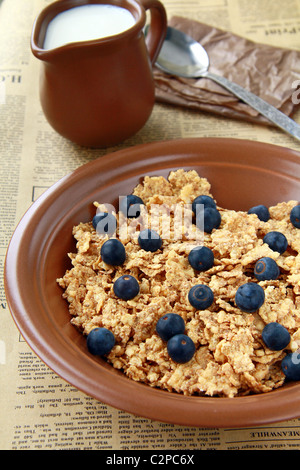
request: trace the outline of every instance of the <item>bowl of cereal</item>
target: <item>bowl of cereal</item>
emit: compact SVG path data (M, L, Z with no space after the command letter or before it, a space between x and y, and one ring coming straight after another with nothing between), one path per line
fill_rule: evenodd
M300 415L300 392L298 350L300 342L300 240L299 217L300 185L300 155L295 151L277 146L244 140L201 138L151 143L121 150L84 165L62 179L49 189L30 207L17 226L7 251L5 267L5 290L11 314L22 335L34 352L57 374L86 394L113 407L154 420L189 426L214 427L230 427L260 425L294 418Z

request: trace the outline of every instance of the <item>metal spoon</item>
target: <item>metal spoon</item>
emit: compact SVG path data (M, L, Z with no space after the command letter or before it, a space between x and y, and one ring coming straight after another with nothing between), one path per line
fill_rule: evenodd
M246 90L237 84L230 81L224 77L217 75L208 71L209 65L209 58L207 53L200 43L184 33L172 27L168 27L166 36L156 64L163 71L173 75L189 78L198 78L203 77L208 78L221 85L279 127L300 141L300 126L294 121L271 105L252 93Z

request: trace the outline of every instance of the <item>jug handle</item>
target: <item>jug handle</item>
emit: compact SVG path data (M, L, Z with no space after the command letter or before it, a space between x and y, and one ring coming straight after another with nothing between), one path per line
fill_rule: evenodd
M146 39L146 43L148 50L150 59L152 66L154 65L158 56L167 32L167 17L165 8L159 0L139 0L142 5L146 11L150 10L151 17L150 24Z

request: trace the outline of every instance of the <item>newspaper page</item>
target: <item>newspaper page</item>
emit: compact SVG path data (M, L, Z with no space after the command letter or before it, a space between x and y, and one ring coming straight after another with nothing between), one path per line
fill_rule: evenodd
M3 281L3 270L7 246L18 221L39 195L62 177L81 165L112 151L142 143L189 137L226 137L250 139L284 146L300 151L300 145L295 139L277 129L177 108L157 103L149 120L141 131L123 144L110 149L87 149L76 146L57 134L47 123L41 110L39 99L39 64L30 51L30 35L35 16L51 1L47 0L0 0L0 173L1 195L0 265L1 269L0 302L1 327L0 340L1 419L0 434L0 447L4 450L151 450L225 450L238 449L285 450L300 449L300 419L295 419L282 423L244 429L216 429L194 428L154 421L129 414L101 403L79 391L59 377L38 359L19 333L11 317L5 296ZM258 42L300 50L300 0L288 0L283 4L278 0L179 0L163 0L168 16L179 15L228 30ZM294 119L300 123L300 113Z

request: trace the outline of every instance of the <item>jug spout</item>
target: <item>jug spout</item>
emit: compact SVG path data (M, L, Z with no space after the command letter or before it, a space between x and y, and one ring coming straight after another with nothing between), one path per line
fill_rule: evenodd
M47 60L49 53L43 47L46 34L48 26L50 22L54 17L57 13L47 8L41 12L35 20L33 25L30 42L31 50L34 56L40 60Z

